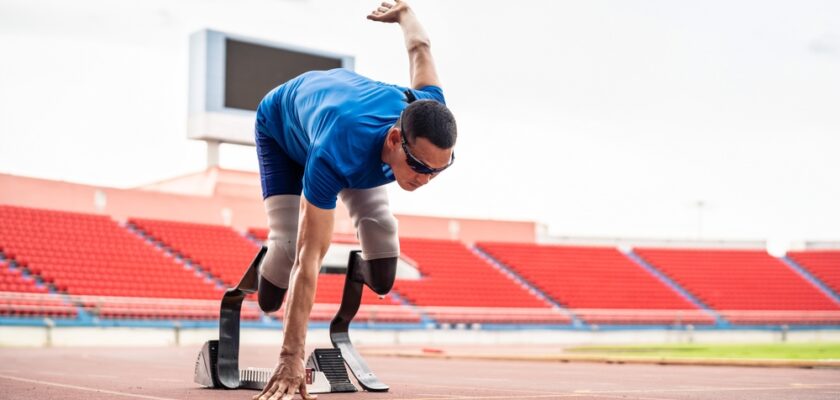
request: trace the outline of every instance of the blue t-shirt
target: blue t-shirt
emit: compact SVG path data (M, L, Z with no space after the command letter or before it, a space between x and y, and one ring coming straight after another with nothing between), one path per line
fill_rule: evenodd
M259 112L264 118L262 129L277 142L290 158L304 167L303 194L309 202L322 209L334 209L338 193L345 188L364 189L380 186L395 181L390 167L381 161L381 154L387 132L396 122L402 110L408 105L404 91L410 90L417 99L430 99L445 103L441 87L429 86L416 90L375 81L345 69L334 69L327 71L313 71L300 75L269 92L259 105Z

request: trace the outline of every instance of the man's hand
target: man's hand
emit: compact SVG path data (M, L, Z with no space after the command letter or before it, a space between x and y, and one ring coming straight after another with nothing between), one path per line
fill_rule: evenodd
M252 400L289 400L293 398L296 390L300 392L301 397L306 400L312 400L318 397L308 394L305 382L305 367L303 359L295 355L289 356L283 355L280 360L280 364L276 367L273 375L261 393L253 397Z
M395 0L395 4L384 2L366 17L371 20L387 23L398 23L403 30L406 49L408 53L411 82L411 88L419 89L425 86L440 86L440 84L430 49L431 45L429 38L412 9L407 3L401 0Z
M405 11L409 11L410 9L409 5L405 2L400 0L395 0L395 5L387 2L382 2L380 7L370 13L367 18L374 21L389 23L399 23L401 18Z

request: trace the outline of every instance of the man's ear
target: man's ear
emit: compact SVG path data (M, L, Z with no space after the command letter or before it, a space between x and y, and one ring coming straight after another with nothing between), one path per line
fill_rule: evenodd
M399 128L393 127L388 133L387 137L387 141L389 149L394 149L401 144L401 134Z

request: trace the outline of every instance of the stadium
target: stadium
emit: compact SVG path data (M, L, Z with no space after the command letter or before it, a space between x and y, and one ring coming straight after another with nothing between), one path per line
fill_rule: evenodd
M784 92L762 92L737 116L702 95L674 107L696 106L726 128L695 119L691 126L708 133L666 140L656 130L670 119L617 127L601 121L628 116L608 106L627 87L607 85L612 70L601 69L597 56L562 59L581 67L538 66L557 59L548 35L520 49L501 40L510 54L535 58L534 70L512 68L525 88L552 68L591 69L605 96L594 100L572 94L517 92L502 82L488 92L484 74L505 74L504 70L458 69L464 47L457 19L470 14L469 6L413 1L434 39L450 105L459 120L458 163L416 196L388 187L399 226L399 255L393 287L383 296L365 287L345 341L336 340L334 326L346 300L354 253L361 249L360 236L346 206L338 201L330 246L321 264L306 333L307 365L322 398L443 399L572 398L685 399L785 398L836 399L840 394L840 217L836 208L836 111L823 107L837 98L840 42L819 10L837 6L775 4L759 16L761 30L791 11L790 26L828 26L810 44L788 85L816 99L807 112L769 118L774 107L799 109L784 101L760 103ZM404 84L408 67L398 35L378 48L369 44L384 33L364 17L371 5L360 2L336 5L316 0L210 4L195 0L179 6L82 3L79 10L44 1L45 11L21 2L0 3L0 22L9 22L4 49L16 60L0 70L2 120L0 131L0 339L0 387L11 398L249 398L259 391L210 389L261 389L268 379L259 372L274 365L283 340L285 308L264 313L252 283L270 237L252 128L260 100L273 88L305 72L341 68ZM640 5L545 5L548 14L577 12L595 21L602 14L638 22L664 18L644 28L628 22L637 37L668 33L701 51L710 43L674 26L686 10L671 4L653 13ZM58 40L71 73L33 67L40 60L31 46ZM134 98L119 105L109 87L117 76L149 74L123 89ZM70 108L33 123L27 101L45 108ZM63 13L90 23L89 32L61 24L48 28ZM585 43L619 47L565 16L564 22L590 34ZM754 172L771 165L782 190ZM564 139L545 139L567 128L590 132ZM706 15L682 22L740 24ZM224 362L232 359L235 384L226 383ZM117 45L139 54L117 62ZM769 143L795 123L798 134ZM639 117L666 114L660 104L649 114L639 105ZM592 112L596 121L559 123ZM637 67L633 57L614 68L629 71ZM317 21L332 25L342 36L311 25ZM510 129L520 129L524 138L510 141ZM506 97L517 97L515 104L495 105ZM47 85L56 98L40 98ZM75 33L56 40L61 28ZM287 26L273 26L276 14ZM160 61L176 57L175 67ZM79 103L55 106L75 97Z

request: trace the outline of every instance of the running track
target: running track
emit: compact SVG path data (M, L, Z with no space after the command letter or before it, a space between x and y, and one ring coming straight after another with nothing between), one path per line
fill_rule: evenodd
M368 357L369 364L392 389L387 393L321 394L320 399L445 400L511 399L630 399L653 400L678 399L840 399L840 369L719 367L542 362L524 362ZM249 399L258 392L249 390L229 391L202 389L191 381L198 348L180 347L176 348L74 348L0 349L0 399L138 399L161 400L204 399ZM271 367L278 349L262 347L245 347L242 352L241 366Z

